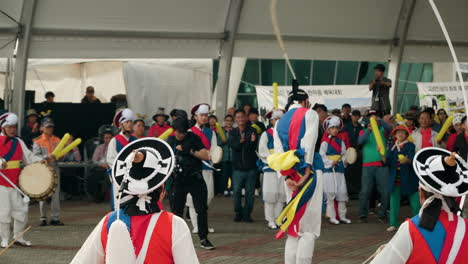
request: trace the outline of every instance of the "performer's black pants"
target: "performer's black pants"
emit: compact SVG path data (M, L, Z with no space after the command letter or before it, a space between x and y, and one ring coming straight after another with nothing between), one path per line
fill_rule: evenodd
M189 182L181 180L176 178L173 188L173 213L178 216L183 218L183 214L186 202L187 194L191 194L193 200L194 208L197 214L198 226L198 234L201 240L207 238L208 231L207 208L207 189L205 181L204 181L200 170L200 172L196 172L197 176L195 180L190 180Z

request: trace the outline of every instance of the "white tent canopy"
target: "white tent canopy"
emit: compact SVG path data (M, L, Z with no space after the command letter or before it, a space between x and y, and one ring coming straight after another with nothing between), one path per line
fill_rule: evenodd
M221 52L221 44L226 37L225 28L230 0L199 0L195 1L173 0L169 1L157 0L97 0L42 0L37 2L34 18L30 54L30 58L218 58ZM386 61L389 57L389 51L394 39L403 0L358 0L354 1L338 0L280 0L278 6L279 21L291 58ZM234 53L235 57L282 58L274 38L270 21L268 0L245 0L239 18ZM416 2L408 30L404 61L418 62L451 61L440 29L427 1L421 0ZM461 61L468 61L468 32L464 26L468 24L467 7L465 0L440 1L436 1L457 49ZM15 22L0 14L0 47L12 38L17 30ZM19 22L22 4L31 0L1 0L0 9ZM0 56L11 56L11 49L0 49Z

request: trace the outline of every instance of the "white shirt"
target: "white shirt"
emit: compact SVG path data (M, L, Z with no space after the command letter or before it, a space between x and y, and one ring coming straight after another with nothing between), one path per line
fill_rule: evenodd
M116 138L114 138L116 137L112 138L108 146L106 161L109 167L112 168L113 165L115 160L117 157L118 153L116 149L116 143L117 145ZM129 138L122 132L118 133L127 139L128 142Z
M199 263L192 240L191 234L187 225L183 219L174 215L172 222L172 253L175 264L197 264ZM71 263L74 264L105 264L105 257L104 250L102 246L101 235L103 224L105 218L104 217L92 232L74 258ZM158 218L161 213L157 213ZM143 248L140 252L144 251Z

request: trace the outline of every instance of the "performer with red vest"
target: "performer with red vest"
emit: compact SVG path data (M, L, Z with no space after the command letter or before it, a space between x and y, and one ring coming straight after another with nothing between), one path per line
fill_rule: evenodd
M418 215L404 222L390 242L377 255L371 263L390 263L394 264L405 263L411 264L422 263L426 264L447 263L459 264L468 263L468 222L456 213L462 213L454 198L468 194L468 166L461 157L454 153L439 148L429 147L421 150L414 156L413 167L420 180L419 195L422 205L421 209Z
M118 153L127 145L131 142L137 140L133 135L132 137L133 128L134 112L130 109L126 108L118 111L114 117L113 122L113 126L118 127L120 131L109 143L108 148L106 160L109 167L112 168L112 166ZM113 195L117 193L116 185L112 184L112 188L110 188L111 196L110 200L111 204L111 208L113 211L116 199L116 195Z
M165 114L164 109L165 108L159 107L155 115L153 116L153 120L156 122L150 128L148 134L149 137L158 137L162 134L167 130L171 128L171 126L166 123L169 117L169 116Z
M276 219L280 214L283 209L286 199L284 181L279 178L277 172L270 168L267 163L267 157L274 152L273 132L273 128L278 120L283 116L285 110L275 109L266 114L266 119L270 120L271 127L265 130L260 137L258 151L259 160L257 162L258 167L263 173L263 180L262 193L264 204L265 219L267 220L269 229L276 229L278 228L275 222Z
M194 126L190 128L190 131L199 137L207 150L211 150L211 146L217 146L217 138L216 134L208 125L208 117L210 109L210 105L206 104L198 104L192 108L191 113L194 118L196 122ZM203 161L202 174L207 187L207 205L209 205L214 196L214 190L213 167L210 161ZM193 204L193 201L190 193L187 197L187 205L189 208L189 213L190 217L193 227L192 233L198 233L197 214ZM213 233L214 229L210 227L208 232Z
M27 147L23 141L17 137L17 129L18 117L13 113L6 113L0 116L0 124L1 128L0 141L0 158L1 168L0 172L10 180L13 184L18 185L18 180L21 169L21 162L28 164L42 160L42 158L33 154ZM23 232L28 219L28 210L29 201L21 196L7 180L0 176L0 232L1 242L0 246L4 248L8 246L10 239L10 225L13 218L14 222L13 229L13 235L15 238ZM17 244L24 246L31 246L31 244L22 237L17 240Z
M323 164L319 155L314 153L318 135L319 118L317 113L311 109L307 93L298 88L297 81L293 80L293 91L289 93L287 111L277 123L274 129L274 141L275 153L268 158L268 163L270 167L280 172L286 179L286 195L288 203L276 222L282 230L278 233L277 238L287 233L287 239L285 247L285 264L300 264L311 263L316 239L320 236L322 203L323 197L322 176ZM280 157L285 154L285 161L294 161L282 163L290 165L282 167L277 164L282 164L281 160L275 160L274 157Z
M100 222L87 239L71 263L77 264L120 263L132 264L137 263L157 263L194 264L199 263L196 254L189 229L183 219L163 210L161 203L165 195L164 183L172 173L175 163L174 153L169 145L161 140L153 138L143 138L135 141L124 147L118 155L113 165L112 176L115 184L118 188L116 210L106 215Z

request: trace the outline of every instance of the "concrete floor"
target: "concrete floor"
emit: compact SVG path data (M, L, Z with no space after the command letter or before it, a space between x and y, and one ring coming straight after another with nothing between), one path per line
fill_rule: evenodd
M238 263L249 264L253 263L274 264L283 263L283 249L285 240L275 240L275 231L267 230L263 217L263 204L257 198L253 215L255 222L250 224L244 223L233 223L232 218L232 198L216 197L212 203L209 214L210 225L216 229L216 233L210 235L210 240L217 246L216 250L208 251L199 249L198 237L194 236L194 242L201 263L213 264L218 263ZM96 204L83 201L67 201L62 203L62 220L66 225L62 227L38 227L38 208L37 204L30 206L30 224L34 227L25 235L33 244L32 248L13 247L0 257L0 263L30 264L53 263L69 263L88 235L108 209L108 204ZM324 220L322 226L322 235L316 243L314 258L314 263L332 264L349 263L361 263L371 255L382 244L389 240L392 234L386 232L387 225L378 222L376 215L369 215L369 223L363 224L357 223L357 201L350 201L349 206L349 218L353 220L353 224L333 226ZM404 212L408 212L407 207L404 207Z

